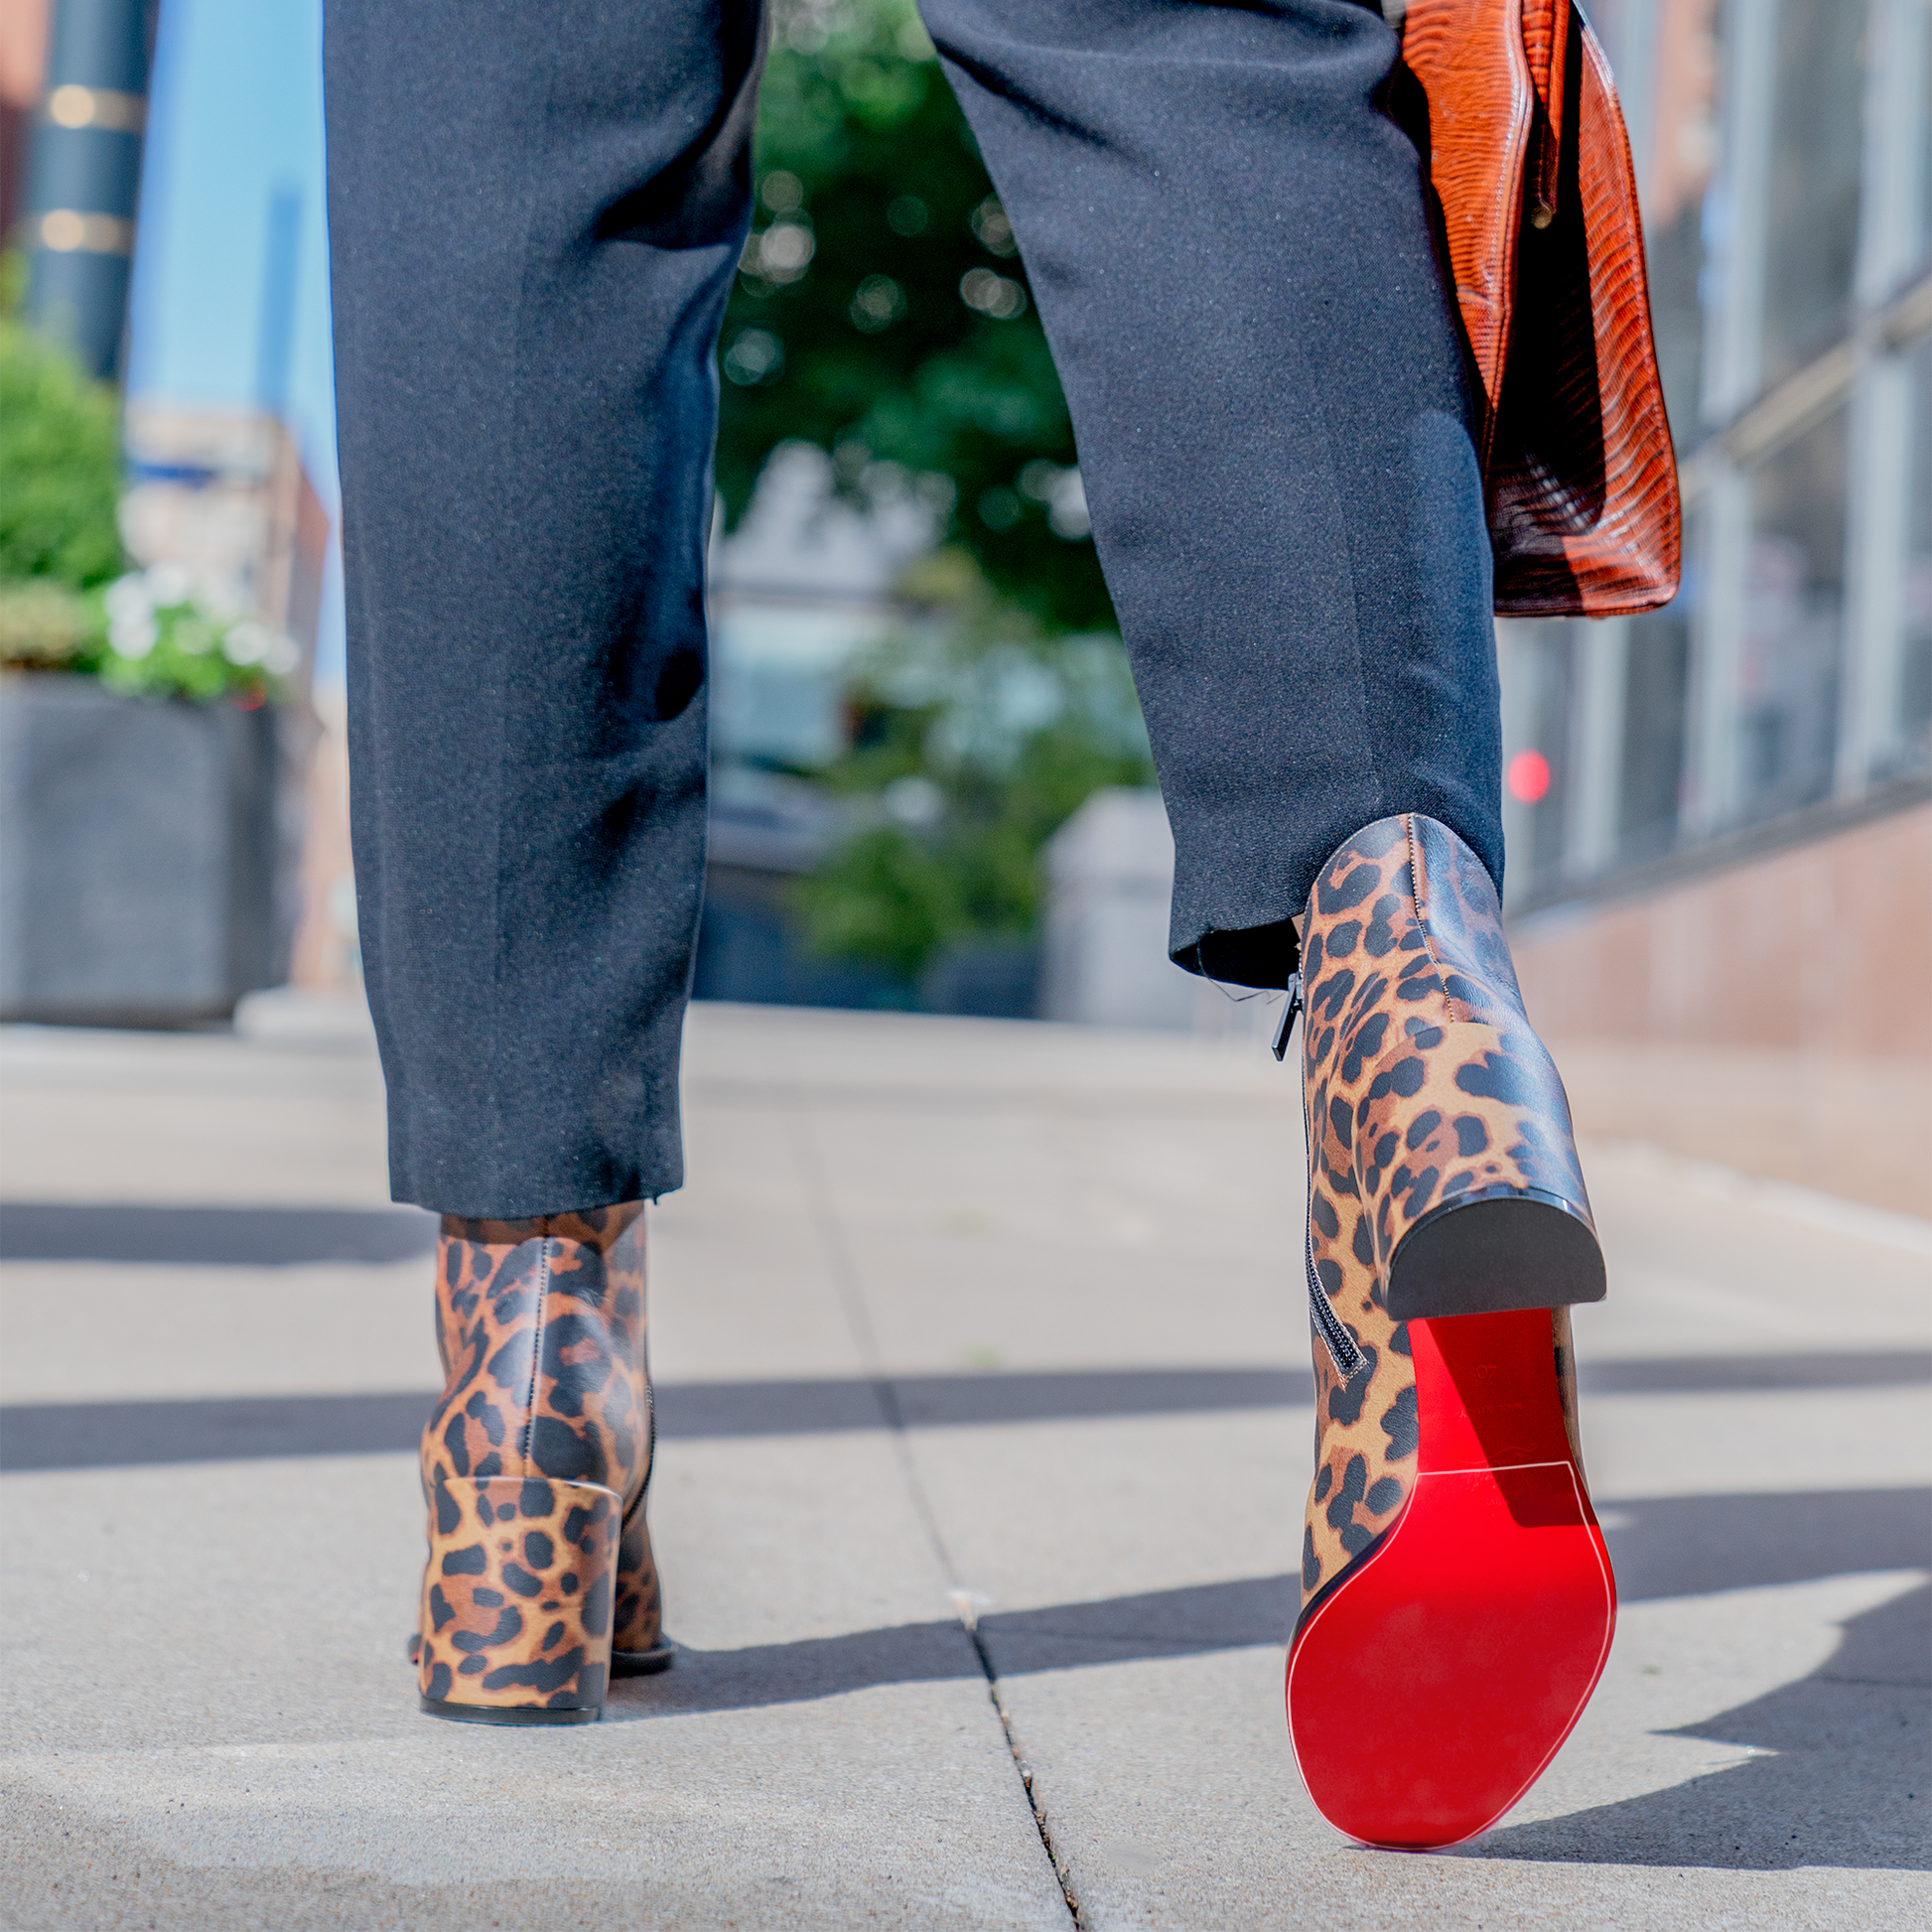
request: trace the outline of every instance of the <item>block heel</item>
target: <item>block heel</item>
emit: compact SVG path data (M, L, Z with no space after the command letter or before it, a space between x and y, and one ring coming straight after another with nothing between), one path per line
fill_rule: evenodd
M612 1650L611 1674L613 1678L653 1675L670 1668L675 1660L675 1647L668 1641L663 1641L648 1650Z
M1540 1189L1501 1186L1469 1191L1430 1209L1406 1231L1390 1262L1385 1293L1389 1314L1396 1320L1561 1308L1603 1300L1606 1290L1605 1268L1596 1235L1573 1202Z
M1487 1830L1525 1793L1570 1733L1601 1675L1615 1622L1615 1587L1606 1551L1576 1462L1545 1312L1519 1311L1410 1322L1421 1453L1409 1493L1393 1523L1306 1605L1291 1642L1287 1674L1288 1722L1299 1767L1318 1811L1341 1832L1365 1844L1412 1849L1450 1846Z
M463 1722L500 1725L581 1724L599 1720L611 1672L613 1612L622 1503L608 1487L532 1476L438 1480L431 1498L430 1551L425 1573L417 1659L422 1710L432 1715Z

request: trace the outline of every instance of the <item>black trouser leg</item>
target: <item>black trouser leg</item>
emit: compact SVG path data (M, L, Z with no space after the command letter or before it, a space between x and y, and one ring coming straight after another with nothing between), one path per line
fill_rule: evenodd
M563 0L328 0L326 69L356 861L364 967L389 1086L392 1177L396 1196L467 1217L515 1217L654 1195L680 1183L677 1055L702 878L706 758L703 563L716 410L713 346L750 212L748 149L759 39L757 5L734 0L650 0L586 7Z
M449 1213L503 1219L653 1194L678 1183L676 1051L702 869L704 755L702 557L715 404L711 350L745 224L756 10L724 0L579 9L554 0L329 0L328 84L357 864L366 968L390 1088L395 1192ZM1175 954L1225 978L1278 984L1294 956L1288 928L1326 854L1360 824L1405 808L1443 819L1499 875L1498 745L1486 537L1453 322L1429 241L1416 152L1374 105L1395 46L1377 16L1344 0L1262 0L1238 10L1179 0L929 0L928 15L1012 212L1072 405L1098 542L1134 658L1176 836Z
M1377 13L1343 0L920 0L1016 231L1070 406L1100 558L1130 649L1176 843L1173 956L1216 977L1278 987L1296 957L1286 919L1302 910L1322 861L1353 830L1390 812L1419 810L1453 827L1501 882L1500 748L1488 543L1459 340L1432 246L1416 148L1376 106L1397 43Z

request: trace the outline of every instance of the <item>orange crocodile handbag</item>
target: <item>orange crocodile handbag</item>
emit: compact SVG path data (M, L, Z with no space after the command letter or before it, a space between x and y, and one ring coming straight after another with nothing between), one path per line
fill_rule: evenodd
M1411 0L1403 22L1402 59L1427 105L1422 144L1460 314L1484 395L1483 468L1495 563L1495 611L1506 616L1607 616L1653 610L1675 596L1680 572L1681 515L1675 460L1652 342L1642 235L1630 148L1605 55L1573 0Z

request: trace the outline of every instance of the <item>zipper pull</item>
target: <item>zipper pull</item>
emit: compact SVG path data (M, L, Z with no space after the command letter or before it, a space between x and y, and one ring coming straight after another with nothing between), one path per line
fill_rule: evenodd
M1285 1059L1295 1021L1304 1011L1302 975L1297 972L1289 975L1286 986L1287 998L1283 1015L1273 1042L1273 1053L1278 1062Z

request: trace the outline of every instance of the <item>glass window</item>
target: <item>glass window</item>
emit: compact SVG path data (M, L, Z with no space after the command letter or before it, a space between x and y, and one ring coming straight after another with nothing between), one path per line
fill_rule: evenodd
M1912 260L1922 265L1932 253L1932 18L1921 17L1917 24L1917 52L1918 81L1912 106L1916 117L1912 147L1914 190L1912 208ZM1932 16L1932 0L1926 0L1924 16Z
M1609 63L1619 83L1619 92L1623 92L1623 70L1630 52L1627 42L1629 24L1626 17L1629 11L1628 0L1596 0L1588 11L1590 26Z
M1744 817L1753 819L1814 802L1830 792L1833 774L1845 607L1847 417L1842 407L1760 463L1750 475L1750 535L1743 590L1744 619L1738 696L1740 802Z
M1856 253L1862 133L1863 24L1867 7L1843 0L1782 0L1777 9L1772 153L1766 188L1766 243L1761 377L1766 385L1781 379L1846 332Z
M1510 624L1506 657L1504 775L1506 826L1512 826L1508 858L1512 885L1518 897L1551 886L1562 869L1571 769L1571 728L1576 658L1575 624L1562 620L1531 620Z
M1904 765L1932 762L1932 335L1922 340L1910 355L1911 385L1910 423L1913 439L1906 521L1898 722Z
M1668 226L1650 228L1646 235L1646 256L1657 358L1672 433L1680 452L1687 451L1698 439L1703 350L1701 291L1704 263L1701 201L1681 206Z
M1661 0L1657 29L1652 125L1647 154L1636 157L1645 197L1646 253L1655 340L1667 407L1680 449L1696 440L1702 358L1707 204L1717 157L1719 56L1717 0Z
M1627 632L1623 725L1618 793L1618 857L1630 863L1668 852L1677 840L1686 759L1692 641L1702 599L1702 535L1695 516L1687 514L1684 535L1685 571L1678 597L1661 611L1631 621Z

